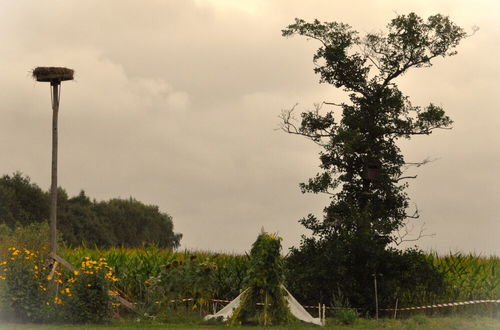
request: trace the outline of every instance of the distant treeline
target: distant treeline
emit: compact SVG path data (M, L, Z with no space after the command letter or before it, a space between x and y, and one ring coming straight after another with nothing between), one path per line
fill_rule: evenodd
M173 232L173 224L172 217L166 213L161 212L157 206L146 205L132 198L126 199L117 198L99 202L88 197L83 190L76 196L70 198L64 189L58 188L58 230L66 244L73 246L85 245L89 246L106 247L120 246L131 247L154 244L160 247L175 248L179 246L182 234ZM0 178L0 224L5 224L11 228L21 225L26 225L37 222L48 221L50 212L50 194L34 183L30 182L30 178L20 173L16 173L12 175L5 175Z

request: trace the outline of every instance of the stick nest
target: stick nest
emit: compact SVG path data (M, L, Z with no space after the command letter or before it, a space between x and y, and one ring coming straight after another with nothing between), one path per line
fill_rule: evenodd
M33 77L36 81L47 82L58 82L70 80L73 80L74 70L63 67L36 67L32 72Z

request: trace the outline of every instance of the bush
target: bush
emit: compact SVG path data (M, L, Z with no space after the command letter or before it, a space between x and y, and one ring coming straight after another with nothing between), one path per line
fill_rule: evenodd
M340 290L354 307L362 309L363 313L367 312L373 314L375 305L374 300L374 285L373 274L377 274L378 297L380 308L393 307L398 298L400 306L410 306L421 303L430 303L434 297L439 296L445 289L444 277L428 259L422 251L414 249L403 251L382 247L374 242L361 243L354 237L351 241L338 239L323 238L319 239L311 238L304 239L300 247L292 249L287 260L287 272L288 286L296 295L299 301L306 304L317 304L318 300L334 306L334 294ZM420 294L425 292L425 298Z
M74 272L68 279L69 285L61 290L61 294L67 295L67 304L66 308L69 320L76 323L100 323L108 321L111 319L113 308L110 295L118 294L110 289L113 282L118 281L113 275L111 267L110 268L103 257L98 261L87 259L83 261L79 270Z
M55 298L50 289L52 283L47 278L51 270L48 255L49 227L47 223L34 223L24 226L18 226L14 229L10 229L6 224L0 224L0 278L3 282L1 288L2 292L1 296L5 304L11 308L16 318L23 321L38 322L47 322L58 318L60 300Z
M347 325L353 325L359 317L359 316L358 312L354 309L348 308L340 308L342 309L337 309L335 312L335 318L340 324Z
M33 322L47 322L64 319L79 323L99 323L110 319L112 312L112 305L109 294L113 293L110 289L113 282L117 281L113 274L112 270L103 259L96 261L88 259L82 263L80 270L73 272L65 270L58 271L47 257L46 250L41 252L9 247L7 256L0 263L0 279L3 283L4 292L2 296L5 303L10 306L18 320Z
M38 322L43 322L51 320L55 318L54 311L54 305L58 305L60 301L52 299L48 289L50 285L48 275L50 271L49 267L45 266L46 260L42 254L25 249L19 249L11 247L6 258L0 262L0 280L5 281L3 299L13 310L17 318L23 321Z
M49 244L49 225L45 221L40 223L34 223L23 226L19 225L14 229L10 229L6 224L0 224L0 258L6 258L10 247L16 247L19 249L26 249L32 251L44 251L44 255L44 256L48 255L45 252L48 248ZM62 240L59 232L58 235L58 243L61 244Z

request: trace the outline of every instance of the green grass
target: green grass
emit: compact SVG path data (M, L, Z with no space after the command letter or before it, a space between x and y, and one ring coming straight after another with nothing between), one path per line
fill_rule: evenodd
M15 324L14 323L4 324L0 323L0 329L34 329L38 330L59 329L301 329L305 328L330 329L482 329L500 329L500 318L453 316L449 317L428 317L421 315L417 315L411 318L402 320L384 319L377 320L371 319L358 319L355 324L350 326L340 326L333 324L334 320L330 319L326 327L320 328L316 326L312 325L301 324L289 326L275 327L230 327L222 325L205 325L198 323L163 323L147 321L116 321L107 325L49 325Z

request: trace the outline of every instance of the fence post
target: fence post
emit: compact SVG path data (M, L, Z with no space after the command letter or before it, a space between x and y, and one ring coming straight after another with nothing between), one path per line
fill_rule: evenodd
M378 302L377 285L377 274L372 274L373 278L374 276L374 282L375 296L375 300L376 316L377 321L379 317L378 310Z

